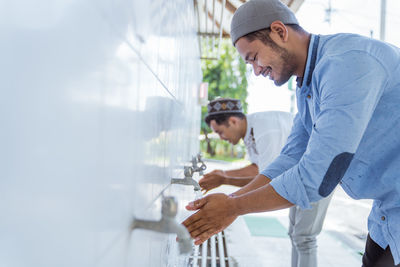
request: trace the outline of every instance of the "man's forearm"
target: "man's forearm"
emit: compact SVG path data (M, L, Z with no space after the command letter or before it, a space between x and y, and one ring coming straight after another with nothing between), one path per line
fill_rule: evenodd
M224 171L224 175L223 184L236 186L241 187L245 186L246 185L252 181L258 173L258 166L254 163L239 169Z
M236 186L241 187L245 186L246 185L252 181L255 177L253 176L249 177L225 177L223 183L223 184Z
M270 184L266 184L256 189L238 196L232 196L231 199L234 208L234 212L237 216L246 214L251 213L259 212L272 211L291 207L293 204L278 194L275 190Z
M242 168L231 170L224 171L224 172L227 177L236 178L242 177L244 178L255 177L259 172L258 166L255 164L253 163L249 165Z
M267 177L261 174L259 174L250 182L239 190L234 193L233 194L233 195L238 196L254 190L263 186L264 186L270 182L272 180Z

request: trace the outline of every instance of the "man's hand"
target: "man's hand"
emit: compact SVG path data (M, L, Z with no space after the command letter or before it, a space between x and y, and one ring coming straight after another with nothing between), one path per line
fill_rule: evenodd
M234 199L222 193L212 194L198 200L189 203L186 207L187 210L198 210L197 212L185 220L183 224L188 230L190 234L195 240L195 244L198 245L209 239L213 235L223 230L233 222L237 217L234 203Z
M206 174L199 180L199 184L203 191L206 193L210 190L219 186L223 184L226 177L223 170L215 170L211 172Z

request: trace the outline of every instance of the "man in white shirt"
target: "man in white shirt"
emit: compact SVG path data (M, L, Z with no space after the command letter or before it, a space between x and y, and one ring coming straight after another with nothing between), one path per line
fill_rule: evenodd
M206 192L223 184L238 186L244 186L269 165L279 154L286 141L292 126L293 117L290 113L278 111L269 111L250 114L246 116L243 112L240 100L225 98L218 98L208 103L208 114L205 119L210 128L219 135L221 139L228 141L234 145L243 139L251 164L239 169L225 171L221 170L215 170L205 175L199 182L200 185ZM289 214L289 233L292 243L292 267L312 267L317 266L317 245L316 236L321 232L323 223L332 194L330 196L318 202L312 204L312 208L307 210L303 210L296 206L292 207Z

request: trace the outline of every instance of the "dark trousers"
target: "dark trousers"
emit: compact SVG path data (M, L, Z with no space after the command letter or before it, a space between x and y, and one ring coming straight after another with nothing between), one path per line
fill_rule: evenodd
M369 233L368 235L366 245L365 252L362 259L362 267L400 267L400 263L399 265L394 265L394 260L389 246L388 245L386 249L383 249L376 243L371 239Z

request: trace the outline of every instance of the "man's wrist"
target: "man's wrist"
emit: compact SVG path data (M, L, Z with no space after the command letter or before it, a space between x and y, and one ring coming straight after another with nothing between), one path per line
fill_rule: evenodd
M229 178L224 170L220 171L222 172L221 179L222 177L221 181L221 184L229 185Z
M236 216L237 216L241 215L239 207L239 204L238 206L240 199L233 193L228 195L229 207L229 208L231 215Z

